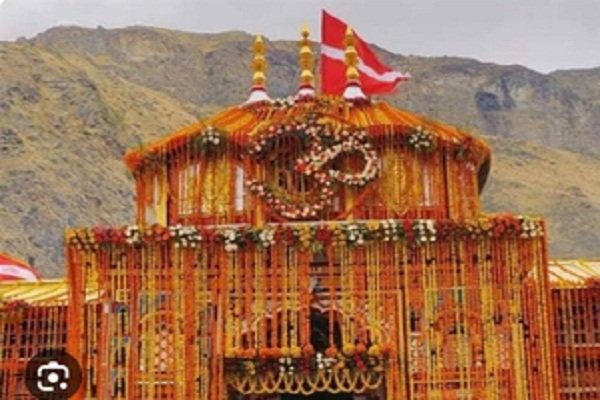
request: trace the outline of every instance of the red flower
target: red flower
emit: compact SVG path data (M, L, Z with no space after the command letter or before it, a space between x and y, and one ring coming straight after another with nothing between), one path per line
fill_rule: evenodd
M334 358L337 356L338 352L337 348L335 346L331 346L327 348L325 352L326 357L330 358Z
M268 349L268 353L269 357L273 359L277 359L281 357L282 356L281 349L277 347L273 347Z
M304 346L302 350L303 354L303 355L306 359L310 359L315 353L314 347L310 344L308 344Z
M355 348L357 356L358 355L364 354L367 350L366 345L362 343L358 343Z
M296 171L297 171L304 174L308 167L307 163L306 163L303 161L300 162L299 161L295 167Z
M410 220L405 219L404 221L403 219L403 226L405 233L408 238L412 238L414 236L414 232L412 228L412 221Z
M95 237L98 242L108 242L111 236L111 232L110 228L97 227L93 227L92 231Z
M364 362L361 357L357 354L356 354L353 359L358 369L359 369L362 371L366 370Z
M216 231L212 229L205 229L201 231L201 236L202 238L206 238L206 242L209 243L216 241L216 240L218 236Z
M292 244L294 243L296 239L293 229L287 228L286 233L285 231L286 237L286 239L288 243Z
M326 227L321 227L317 229L315 236L317 240L325 243L328 244L330 243L333 235L331 231Z

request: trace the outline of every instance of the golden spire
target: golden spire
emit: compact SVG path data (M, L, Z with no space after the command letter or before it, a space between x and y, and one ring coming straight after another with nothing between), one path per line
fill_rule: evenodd
M265 55L266 49L265 43L261 35L257 35L254 41L252 48L254 54L252 62L253 75L252 78L252 87L250 95L246 103L252 103L262 101L269 101L270 99L265 89L266 85L266 77L267 63Z
M265 51L266 49L264 41L261 35L257 35L254 41L253 46L253 51L254 55L252 64L253 68L253 79L252 77L253 86L263 87L264 88L266 84L266 76L267 64L265 56Z
M314 76L313 72L314 64L314 57L312 49L309 30L307 26L304 26L301 31L300 49L299 53L300 77L300 88L314 88Z
M366 97L361 87L359 77L358 64L359 60L358 53L355 46L355 37L352 30L349 26L346 31L344 40L345 48L344 55L346 67L346 88L343 94L343 97L350 100L361 99L365 99Z
M357 51L355 47L355 41L354 34L351 28L349 26L346 31L344 40L345 46L345 63L347 67L346 72L346 77L348 82L357 81L359 76L357 68L358 62L358 55Z

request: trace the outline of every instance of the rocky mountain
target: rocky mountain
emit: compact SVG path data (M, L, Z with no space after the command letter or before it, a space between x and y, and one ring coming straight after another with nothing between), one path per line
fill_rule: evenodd
M58 27L32 38L0 43L0 250L27 259L31 257L46 277L64 274L62 238L66 226L122 225L133 221L133 183L121 159L125 149L165 134L223 106L243 102L248 94L251 36L241 32L214 34L194 34L153 28L137 27L113 30ZM511 211L547 216L551 231L551 254L555 257L591 257L600 255L600 134L600 70L561 71L544 75L520 66L500 66L457 57L434 58L398 55L379 50L387 63L411 72L414 80L404 85L398 93L387 98L391 103L487 136L494 150L491 176L483 197L488 211ZM297 69L296 42L268 42L269 84L271 96L285 96L295 93Z

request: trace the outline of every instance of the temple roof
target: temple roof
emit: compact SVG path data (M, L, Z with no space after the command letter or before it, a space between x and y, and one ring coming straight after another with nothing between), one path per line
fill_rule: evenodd
M28 282L24 281L14 282L0 282L0 304L13 303L24 303L30 305L67 305L69 298L69 288L66 279L50 279L34 282ZM87 300L93 300L93 290L89 290Z
M60 304L68 302L68 287L65 279L58 279L54 280L46 280L35 282L20 282L4 283L0 284L0 303L17 302L24 302L28 304L38 304L43 303Z
M384 101L374 101L352 102L341 97L321 95L298 100L289 99L266 101L229 107L214 115L172 133L143 147L128 151L124 160L133 172L149 157L158 155L162 157L189 144L196 138L204 134L209 127L223 133L230 142L244 146L266 127L295 120L299 120L312 113L318 113L323 119L350 124L363 129L372 137L390 134L403 136L419 126L436 134L439 145L458 148L466 146L473 152L484 182L489 168L490 149L485 141L466 132L403 109L396 108Z
M560 288L569 288L582 287L595 282L600 283L600 260L551 260L549 266L549 276L552 286Z

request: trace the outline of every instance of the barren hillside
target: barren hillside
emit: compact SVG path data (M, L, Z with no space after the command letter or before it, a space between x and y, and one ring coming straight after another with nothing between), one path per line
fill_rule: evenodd
M196 34L141 27L113 30L64 27L50 30L33 39L0 43L0 250L25 258L34 257L36 266L47 276L63 275L62 237L65 226L122 225L133 221L132 182L121 160L125 149L173 130L223 106L243 102L249 87L250 36L244 33ZM501 66L460 58L432 58L396 55L381 50L382 57L391 64L411 72L414 78L388 99L394 104L488 136L494 150L490 181L483 194L488 211L514 211L547 216L551 230L551 252L554 257L600 256L600 150L600 70L563 71L546 75L518 66ZM296 87L297 44L291 42L269 42L268 46L270 95L287 97Z

